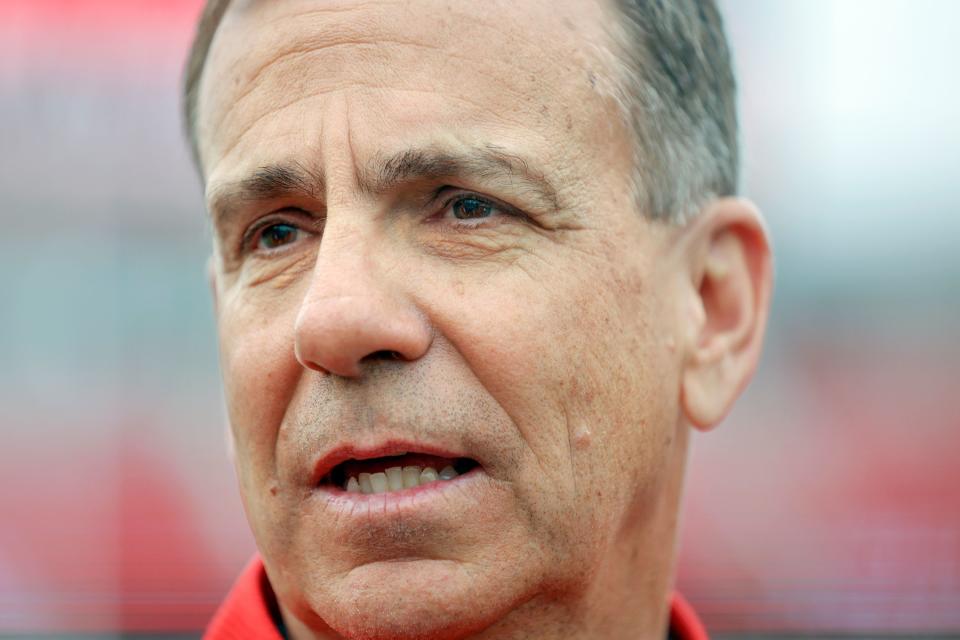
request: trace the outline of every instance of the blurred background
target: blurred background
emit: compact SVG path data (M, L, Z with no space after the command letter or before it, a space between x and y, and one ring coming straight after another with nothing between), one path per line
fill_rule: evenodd
M726 423L695 439L685 505L679 585L716 634L770 633L960 634L960 158L960 2L948 0L730 0L722 2L739 74L744 155L743 189L767 214L775 244L777 284L765 356L755 381ZM210 240L199 187L180 134L178 86L200 0L0 0L0 529L0 634L199 632L253 549L227 457L214 328L204 271Z

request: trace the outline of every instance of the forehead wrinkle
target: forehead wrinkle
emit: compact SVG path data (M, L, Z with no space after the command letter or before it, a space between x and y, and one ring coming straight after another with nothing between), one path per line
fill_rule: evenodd
M258 124L270 116L297 105L299 103L317 97L313 95L300 95L282 104L265 111L259 115L242 130L239 134L234 137L232 141L219 151L220 162L227 159L239 146L250 132L251 133ZM234 104L230 108L231 111L238 105Z
M250 132L259 124L268 118L279 114L285 110L302 102L344 89L368 89L376 91L398 91L406 93L423 93L435 96L438 91L428 91L411 87L397 87L349 78L342 78L337 81L335 86L319 89L314 92L297 95L290 99L279 103L271 102L244 127L242 131L219 152L221 158L228 157ZM263 86L251 84L243 97L231 102L215 127L210 127L214 131L224 131L228 121L257 88ZM491 110L490 105L464 96L444 93L443 98L469 105L475 109L492 114L503 120L505 116ZM528 95L521 90L509 86L500 88L509 92L519 99L529 99ZM493 80L498 78L497 74L478 68L477 72ZM314 50L303 54L307 55L321 52ZM454 55L446 57L456 58L461 57ZM463 61L469 61L464 56Z
M319 93L314 95L299 96L285 103L276 106L260 115L243 130L221 153L222 158L226 159L235 151L246 136L252 132L255 126L273 114L277 114L306 100L318 97ZM327 89L320 93L332 94L338 91L349 89L367 89L373 91L410 93L417 94L423 94L435 97L437 92L423 89L405 88L400 88L353 81L344 81L345 86L340 86ZM527 127L527 123L491 111L489 106L462 96L444 94L444 99L464 104L471 107L479 112L489 113L508 125ZM542 134L535 131L530 131L531 135L535 135L539 138L543 138Z
M393 79L369 77L340 77L339 71L323 81L320 67L332 69L334 62L348 57L341 53L332 53L333 58L324 65L311 65L307 77L286 85L286 92L271 75L289 73L288 68L309 65L308 57L324 53L313 46L325 42L328 50L351 46L374 50L385 44L439 51L445 47L397 38L366 41L377 34L370 31L371 23L362 20L362 24L331 34L307 33L310 43L302 45L304 34L292 34L300 44L294 48L287 48L255 68L252 79L241 86L235 98L221 99L222 109L211 143L218 138L225 145L219 149L207 145L209 158L219 163L233 156L254 131L260 131L264 122L272 122L271 116L280 114L311 98L323 99L323 95L345 89L368 89L378 91L442 94L443 99L468 105L499 120L501 125L517 124L523 127L525 135L533 134L543 139L542 131L530 128L530 122L523 119L522 114L495 108L462 81L450 86L430 91L389 85L414 81L410 77L394 74ZM586 87L585 77L570 71L590 63L591 57L582 46L566 47L567 56L548 57L532 65L527 57L514 55L503 61L509 68L497 71L480 64L468 54L461 54L456 47L444 51L446 68L459 68L458 61L469 64L471 74L497 82L500 93L513 98L512 104L523 112L532 111L541 103L544 108L566 94L558 84L547 82L542 73L552 67L549 77L561 72L572 86ZM447 5L445 15L467 20L475 26L509 36L521 35L525 47L544 44L509 22L505 25L492 22L482 16L472 16L458 7ZM261 35L263 49L271 42L276 42L278 35L255 25L254 29L242 27L236 38ZM361 6L334 10L317 9L303 14L356 14ZM273 17L269 23L284 24L295 12L286 12L285 16ZM211 77L210 93L216 83L226 81L226 73ZM230 120L238 124L236 136L230 134ZM371 56L359 50L359 59L369 61ZM534 98L527 80L537 86ZM217 115L208 109L208 122ZM366 8L373 5L390 3L365 3ZM224 58L221 66L231 61ZM273 99L262 100L273 94Z
M283 43L276 43L276 33L266 32L259 23L251 36L264 47L276 49L272 44L280 44L280 49L245 74L244 84L235 95L230 98L224 112L209 129L221 132L250 95L258 90L275 91L262 77L271 67L280 64L282 68L313 55L328 53L340 47L352 46L372 50L379 49L386 45L441 51L447 67L451 59L460 60L472 66L472 71L503 85L499 90L509 92L516 97L519 105L530 98L530 86L513 86L522 78L533 82L544 73L543 63L554 68L560 76L569 75L569 64L550 58L533 65L527 64L527 56L513 56L507 63L517 67L514 73L495 72L478 66L474 55L458 53L458 48L396 37L394 33L385 32L381 29L370 30L371 24L367 21L361 21L366 30L361 34L356 25L345 25L338 21L333 32L320 30L306 34L299 34L296 45L283 47ZM465 13L448 9L453 16L464 18L474 25L512 36L517 35L517 30L472 17ZM547 82L538 82L543 99L553 99L558 89ZM542 43L536 43L528 38L522 38L528 47L542 48ZM290 13L272 20L278 23L291 19ZM290 90L290 82L284 82L285 89ZM302 14L329 12L319 10ZM249 51L255 47L248 46L244 48ZM231 66L239 61L233 60ZM267 101L276 104L275 100Z
M216 45L211 52L211 58L229 42L241 37L234 33L242 33L244 54L239 58L226 58L218 61L218 65L233 69L235 86L241 81L236 69L241 68L239 64L252 58L255 65L243 72L243 87L229 99L223 114L211 129L215 131L220 129L241 101L261 85L258 81L265 71L279 63L288 62L317 53L347 45L403 45L431 49L442 49L430 42L418 42L397 37L396 33L374 21L362 19L373 7L404 6L401 2L367 2L347 7L325 7L283 12L265 19L255 15L243 15L253 13L255 8L267 4L257 0L242 3L233 0L217 32ZM315 21L308 32L304 32L303 23L312 16L321 15L326 17L333 15L348 14L344 17ZM298 28L294 30L277 28L295 19ZM256 64L257 52L267 52L266 59ZM282 4L270 2L271 9ZM200 81L205 85L209 72ZM360 18L351 18L349 14L359 14Z
M320 42L319 38L310 40L303 44L280 51L266 61L256 67L245 81L244 87L231 100L231 104L220 120L218 126L223 124L237 106L260 86L258 82L267 70L279 64L292 63L315 54L322 54L343 47L350 46L373 49L385 45L399 45L423 49L442 50L439 46L428 43L386 38L378 38L372 41L365 41L358 39L347 39L339 41L326 41ZM444 52L447 57L459 58L467 60L467 56L459 56L454 53Z

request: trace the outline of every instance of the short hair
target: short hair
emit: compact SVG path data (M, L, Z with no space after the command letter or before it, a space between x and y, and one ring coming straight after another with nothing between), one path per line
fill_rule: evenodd
M710 199L737 193L739 163L736 85L722 19L714 0L613 0L621 18L610 27L614 64L611 92L634 139L633 152L632 198L638 210L651 219L682 223L691 217ZM196 131L198 88L212 41L230 0L206 0L185 68L183 102L185 128L195 161L200 168Z

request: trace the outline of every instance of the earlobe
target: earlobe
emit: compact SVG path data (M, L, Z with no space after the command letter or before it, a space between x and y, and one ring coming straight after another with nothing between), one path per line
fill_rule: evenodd
M681 380L681 404L687 419L698 428L706 430L716 425L727 413L752 376L759 359L768 314L772 279L771 253L762 217L751 203L743 199L725 198L710 204L686 230L686 257L690 278L690 299L694 310L683 317L687 327L686 357Z

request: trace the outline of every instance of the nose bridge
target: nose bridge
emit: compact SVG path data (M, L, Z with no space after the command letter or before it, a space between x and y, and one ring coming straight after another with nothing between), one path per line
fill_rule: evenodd
M302 365L311 369L344 377L359 377L363 361L383 357L416 360L426 352L431 340L431 331L424 316L382 260L387 248L385 238L378 235L375 225L366 223L362 216L352 220L328 218L309 285L298 314L295 330L295 352Z
M328 216L324 229L315 265L312 272L310 286L304 302L322 299L335 299L350 291L360 295L361 291L355 288L363 280L367 280L365 286L377 287L386 283L379 281L374 274L377 270L376 259L372 254L372 248L377 242L375 230L363 224L362 218L351 220L345 215Z

